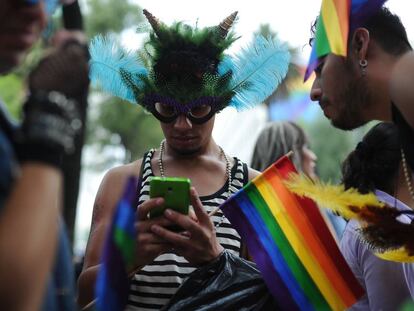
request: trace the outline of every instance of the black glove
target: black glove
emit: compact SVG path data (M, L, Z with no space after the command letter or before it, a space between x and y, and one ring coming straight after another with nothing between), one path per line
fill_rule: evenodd
M21 127L16 133L15 137L17 154L20 162L29 161L43 162L59 168L63 154L70 154L74 152L74 142L76 134L81 130L82 124L78 114L75 101L67 99L64 95L56 91L46 92L39 91L30 96L24 107L24 118Z
M62 155L74 153L74 142L76 134L80 132L82 124L77 107L77 103L72 98L84 93L88 86L88 69L87 56L81 47L74 45L70 45L56 51L44 58L29 76L29 87L31 94L23 108L24 117L21 127L16 133L15 138L17 154L20 162L29 161L43 162L59 168Z

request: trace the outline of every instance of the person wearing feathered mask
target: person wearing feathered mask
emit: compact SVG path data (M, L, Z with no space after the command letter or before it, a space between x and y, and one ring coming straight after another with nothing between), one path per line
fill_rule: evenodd
M137 255L130 289L128 306L130 310L159 309L167 304L185 278L198 267L213 261L226 249L239 257L241 253L240 237L220 211L209 218L208 213L212 211L255 176L257 172L251 169L235 157L230 157L212 138L215 115L228 106L243 110L260 103L274 91L286 74L290 58L287 46L276 40L258 36L251 45L233 57L225 52L237 38L230 30L237 16L237 11L230 15L217 26L202 28L192 27L181 22L168 26L144 9L143 12L152 28L148 41L143 45L148 67L138 53L129 53L112 39L99 36L93 40L90 47L91 61L91 80L114 95L141 106L159 120L165 137L158 149L152 149L136 162L110 170L105 176L96 197L91 233L87 249L84 268L79 280L79 303L84 305L93 300L93 286L99 266L99 254L102 248L104 235L116 202L129 175L139 176L141 181L137 191ZM190 178L194 188L191 192L191 202L198 220L169 210L160 218L147 219L148 212L162 204L162 200L148 198L149 178L153 176L181 176ZM172 224L178 225L189 233L186 237L165 228Z

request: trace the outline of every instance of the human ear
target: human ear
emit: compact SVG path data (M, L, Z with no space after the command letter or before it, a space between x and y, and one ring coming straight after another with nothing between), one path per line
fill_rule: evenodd
M365 28L357 28L354 32L352 36L351 43L351 50L352 54L356 56L359 60L366 60L367 57L369 44L370 40L370 36L369 31Z

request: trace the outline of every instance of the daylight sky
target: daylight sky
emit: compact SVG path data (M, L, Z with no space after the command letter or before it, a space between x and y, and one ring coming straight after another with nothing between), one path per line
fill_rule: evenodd
M246 44L251 38L253 32L257 30L260 24L270 24L272 29L278 33L281 39L287 41L294 47L300 48L301 54L301 62L307 62L310 50L307 44L310 34L310 25L319 12L321 1L317 0L256 0L252 1L246 0L211 0L205 1L195 0L131 0L141 7L145 8L161 20L168 24L176 20L184 21L190 24L194 24L198 21L200 27L218 24L221 20L234 11L238 11L239 19L234 29L241 38L232 48L236 49ZM414 42L414 20L411 15L414 10L414 2L410 0L389 0L387 5L391 11L399 15L406 26L411 42ZM134 45L131 39L134 34L132 30L128 34L128 44L132 49Z

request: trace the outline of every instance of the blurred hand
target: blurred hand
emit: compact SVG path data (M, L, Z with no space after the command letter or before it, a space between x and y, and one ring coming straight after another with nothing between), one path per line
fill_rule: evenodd
M86 46L87 44L87 39L85 35L82 31L77 30L73 30L61 29L54 34L50 40L51 45L56 48L62 48L66 43L71 42L77 42L82 45Z
M75 98L87 90L89 81L88 76L89 72L88 65L88 59L84 48L80 45L72 44L55 50L41 60L36 68L29 74L29 88L32 93L39 91L56 91L61 93L70 98Z
M60 49L56 49L42 59L38 65L29 75L29 83L30 95L23 108L24 115L21 128L16 134L15 140L17 152L20 162L31 161L41 162L60 168L61 161L63 154L72 154L75 150L75 139L82 127L82 122L80 118L78 102L72 98L78 98L87 92L88 85L88 69L87 56L84 49L75 43Z
M165 217L175 224L183 228L186 232L182 233L176 233L168 230L158 224L153 224L150 229L160 238L169 242L177 253L185 258L191 263L195 265L200 265L205 264L213 260L219 256L223 250L223 247L218 243L214 226L204 209L195 189L191 187L191 202L198 221L188 215L184 215L169 209L164 212Z

